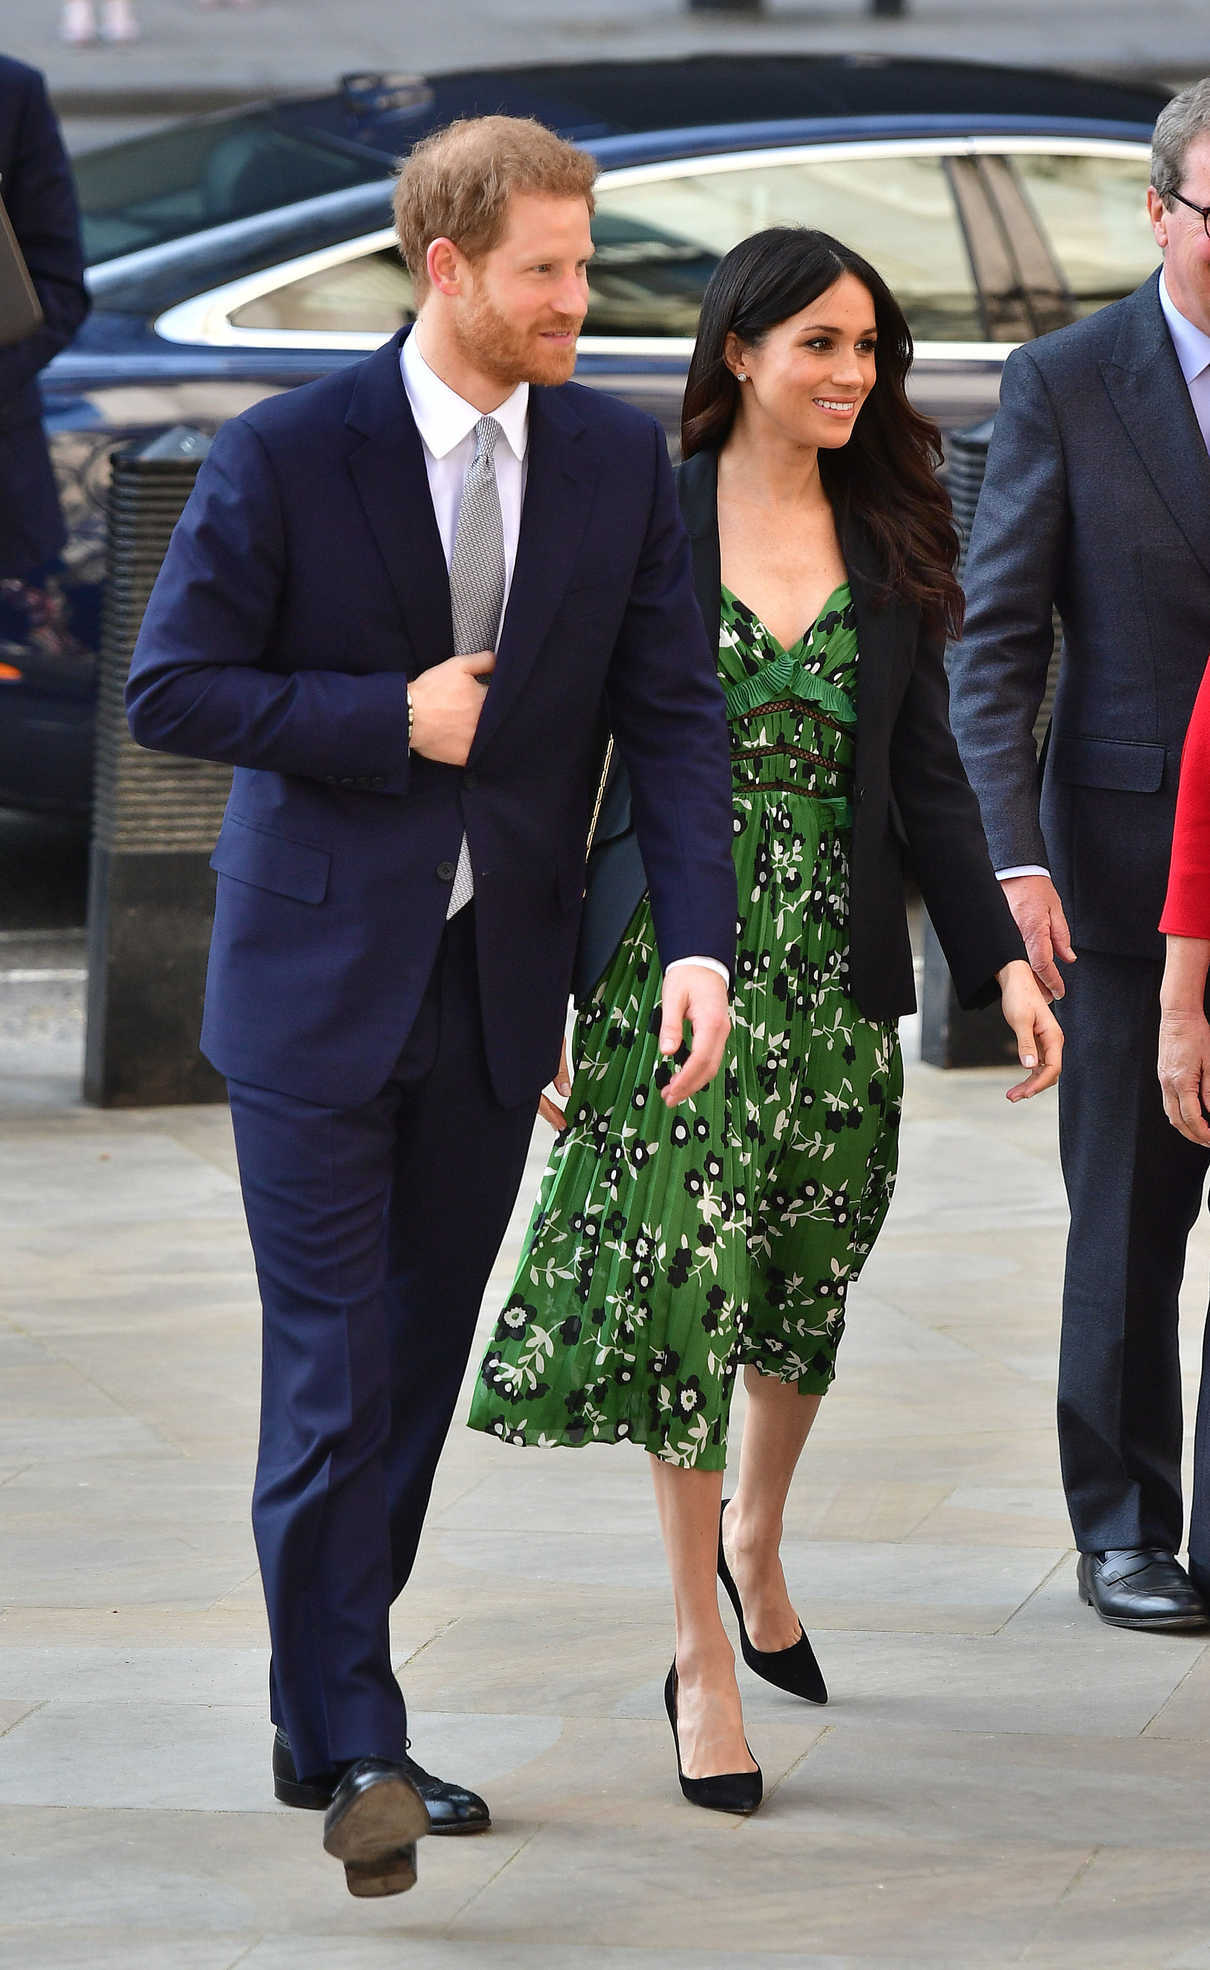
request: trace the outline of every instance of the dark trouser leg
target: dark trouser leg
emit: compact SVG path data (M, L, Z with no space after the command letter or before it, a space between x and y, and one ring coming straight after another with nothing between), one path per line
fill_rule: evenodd
M231 1086L232 1116L264 1314L261 1445L252 1511L273 1644L273 1718L285 1728L301 1775L363 1755L402 1757L406 1730L403 1700L390 1667L388 1613L395 1588L391 1549L392 1500L406 1494L412 1550L465 1361L478 1304L466 1312L476 1278L480 1294L514 1198L533 1117L498 1109L483 1070L470 912L448 932L419 1014L391 1081L370 1103L331 1110L239 1084ZM416 1243L401 1272L399 1252L405 1236ZM392 1398L398 1380L410 1393L406 1409ZM446 1279L455 1284L454 1311L446 1314Z
M486 1284L503 1238L522 1177L537 1110L538 1091L520 1108L504 1108L495 1100L488 1078L474 960L472 907L454 919L447 937L448 971L442 998L441 1030L433 1067L412 1103L408 1129L399 1136L390 1215L389 1308L392 1419L387 1474L390 1500L392 1596L398 1595L410 1574L438 1461L455 1408Z
M1177 1328L1178 1300L1188 1233L1197 1216L1209 1157L1174 1131L1165 1118L1156 1074L1160 964L1084 951L1067 976L1068 992L1059 1009L1067 1041L1059 1103L1063 1171L1071 1212L1064 1289L1058 1412L1063 1476L1076 1542L1082 1552L1134 1545L1179 1548L1183 1521L1180 1475L1182 1420Z
M384 1451L389 1427L383 1221L389 1189L397 1096L392 1088L355 1110L328 1109L234 1083L229 1098L263 1310L261 1436L252 1512L272 1641L274 1720L287 1730L300 1776L361 1755L402 1757L405 1733L403 1701L390 1670L387 1618L390 1591Z

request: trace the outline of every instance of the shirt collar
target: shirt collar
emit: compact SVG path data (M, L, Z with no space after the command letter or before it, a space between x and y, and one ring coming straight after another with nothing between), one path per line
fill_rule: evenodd
M1187 384L1191 383L1210 366L1210 336L1192 322L1177 308L1168 291L1165 275L1161 272L1158 291L1161 309L1165 317L1183 376Z
M414 331L406 336L401 347L400 364L405 389L422 441L434 458L443 458L468 436L484 413L454 392L424 360ZM518 462L526 457L529 384L523 381L491 415L496 420Z

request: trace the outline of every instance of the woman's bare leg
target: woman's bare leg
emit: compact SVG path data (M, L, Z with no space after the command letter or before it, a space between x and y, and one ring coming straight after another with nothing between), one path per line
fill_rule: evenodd
M717 1544L723 1473L680 1468L650 1456L658 1512L672 1581L676 1628L676 1661L678 1681L678 1736L684 1775L695 1778L756 1769L745 1742L741 1702L734 1669L734 1654L719 1613L717 1578Z
M741 1445L738 1486L725 1515L724 1550L743 1605L745 1625L753 1647L771 1653L792 1646L802 1631L786 1587L779 1554L785 1502L796 1465L822 1400L821 1395L800 1393L796 1386L762 1374L750 1364L743 1372L748 1404Z

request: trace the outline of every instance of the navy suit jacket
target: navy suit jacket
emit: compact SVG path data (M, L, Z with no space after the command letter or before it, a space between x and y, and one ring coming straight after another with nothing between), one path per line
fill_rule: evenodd
M1158 275L1152 275L1134 294L1010 354L965 568L968 609L963 641L950 658L954 730L979 800L996 867L1039 864L1052 870L1077 948L1158 960L1164 953L1157 927L1164 899L1182 745L1210 645L1210 461L1158 298ZM1047 681L1056 607L1063 623L1063 648L1044 771L1040 777L1032 732Z
M71 340L88 311L76 201L70 171L42 75L18 61L0 56L0 191L45 315L37 331L0 351L0 577L20 576L52 558L63 544L64 529L43 428L37 373Z
M533 1099L557 1064L583 892L586 838L607 726L628 765L663 963L697 953L733 964L736 897L731 851L729 749L723 697L694 600L690 559L661 430L645 414L577 385L531 391L527 482L517 559L493 674L465 771L407 753L404 679L453 654L448 578L418 435L399 371L400 335L363 362L259 404L221 429L174 535L137 639L127 696L131 730L143 745L233 764L233 789L213 860L218 882L202 1048L226 1076L333 1106L365 1101L387 1081L417 1008L441 939L462 832L471 845L485 1045L494 1089L505 1104Z

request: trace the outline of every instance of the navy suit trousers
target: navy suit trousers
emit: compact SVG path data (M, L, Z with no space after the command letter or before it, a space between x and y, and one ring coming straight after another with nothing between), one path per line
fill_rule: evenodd
M242 1083L230 1083L230 1100L243 1194L263 1306L262 1412L252 1517L270 1621L272 1716L286 1731L301 1775L365 1755L402 1758L406 1733L404 1702L390 1664L388 1613L411 1570L437 1464L456 1402L484 1290L519 1187L538 1100L503 1108L492 1094L483 1047L472 903L448 925L415 1023L390 1079L374 1098L354 1108L323 1107Z
M1076 1542L1081 1552L1136 1546L1178 1550L1182 1535L1182 1405L1178 1337L1178 1303L1188 1235L1199 1212L1210 1156L1178 1134L1166 1121L1157 1074L1160 962L1083 950L1066 976L1067 996L1057 1007L1067 1040L1059 1096L1062 1163L1071 1212L1064 1290L1058 1405L1061 1466ZM1196 1433L1189 1541L1191 1565L1202 1587L1210 1587L1210 1357L1204 1365Z

